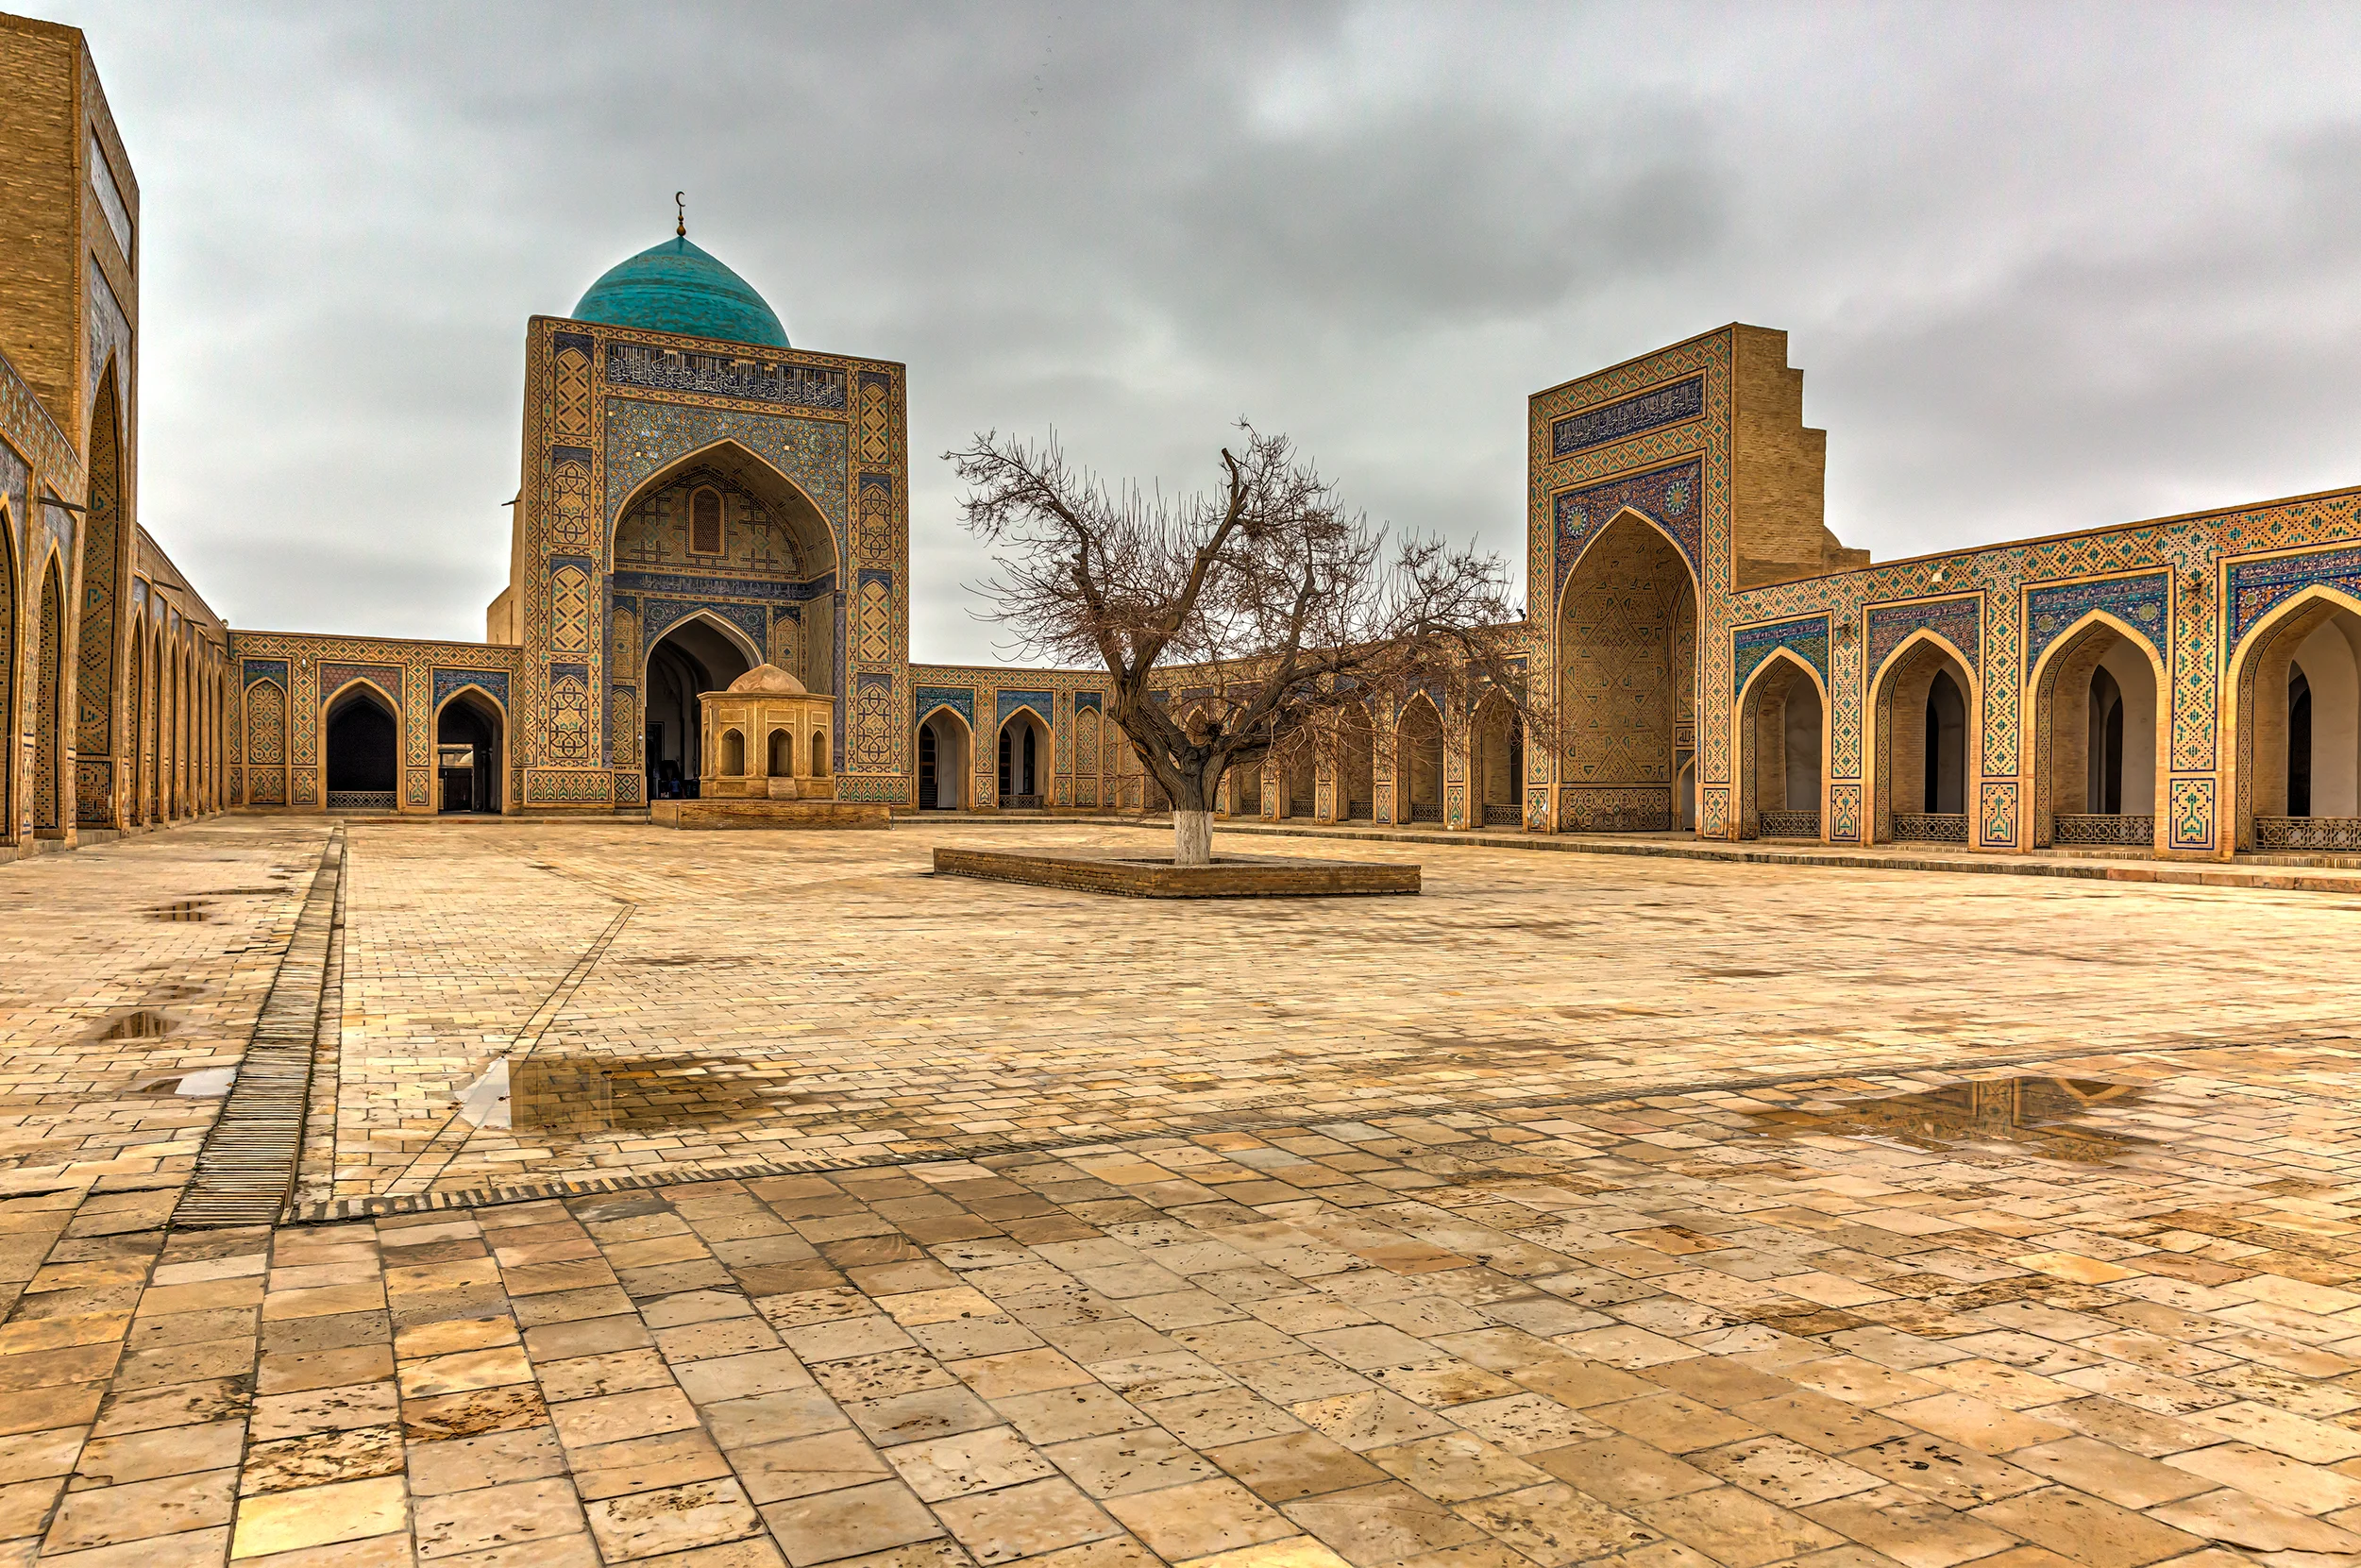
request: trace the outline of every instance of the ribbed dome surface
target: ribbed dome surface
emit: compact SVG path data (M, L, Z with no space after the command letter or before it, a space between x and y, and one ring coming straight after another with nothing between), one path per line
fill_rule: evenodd
M599 278L582 296L572 313L573 319L783 348L790 347L783 324L763 297L731 269L683 237L675 237L622 261Z
M804 695L808 689L795 676L777 666L767 663L757 666L736 679L727 689L730 694Z

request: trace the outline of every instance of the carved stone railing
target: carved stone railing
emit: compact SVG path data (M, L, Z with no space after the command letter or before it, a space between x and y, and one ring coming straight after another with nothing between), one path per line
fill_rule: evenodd
M1003 797L1002 802L1003 807L1008 809L1039 809L1044 805L1045 796L1037 794L1013 794Z
M2150 846L2154 841L2155 818L2151 814L2059 814L2054 815L2052 840L2057 845Z
M1965 845L1968 841L1967 818L1965 813L1911 813L1896 812L1893 817L1892 837L1897 841L1939 843Z
M333 811L376 811L392 812L396 810L396 796L395 791L363 791L331 790L327 793L327 809Z
M2256 849L2361 852L2361 818L2257 816L2254 820Z
M1769 838L1796 838L1818 839L1820 832L1820 814L1815 810L1764 810L1758 813L1759 836Z
M1486 803L1482 809L1482 818L1485 825L1517 827L1523 824L1522 807L1515 803Z
M1415 822L1432 822L1439 823L1443 820L1442 806L1439 803L1413 803L1410 809L1410 821Z
M1347 801L1346 820L1374 821L1374 801Z

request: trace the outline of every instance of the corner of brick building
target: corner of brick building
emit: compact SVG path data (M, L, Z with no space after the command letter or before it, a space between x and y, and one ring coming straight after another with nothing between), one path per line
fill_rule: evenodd
M1827 432L1803 425L1803 371L1789 366L1785 331L1734 324L1731 331L1731 455L1733 587L1740 590L1867 565L1869 551L1847 548L1824 524Z
M80 166L77 127L86 50L79 29L0 12L0 352L6 355L78 451L87 435L79 413L81 314L79 191L72 174Z

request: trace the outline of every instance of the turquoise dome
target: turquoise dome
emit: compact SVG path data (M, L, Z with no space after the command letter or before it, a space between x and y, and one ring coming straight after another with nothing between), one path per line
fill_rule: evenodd
M790 346L782 322L762 296L728 267L683 237L676 237L630 258L606 272L583 295L571 315L578 320L784 348Z

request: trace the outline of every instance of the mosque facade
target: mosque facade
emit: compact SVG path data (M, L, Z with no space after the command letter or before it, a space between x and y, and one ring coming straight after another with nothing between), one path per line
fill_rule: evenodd
M566 314L529 320L509 572L479 643L292 633L226 626L140 526L138 501L139 188L78 31L0 17L0 857L64 847L222 811L646 818L710 783L716 756L780 755L703 745L704 697L739 682L796 698L795 787L896 812L1118 813L1155 810L1157 790L1111 723L1097 672L912 663L905 365L796 348L763 297L682 231L611 269ZM1527 746L1508 703L1351 711L1313 759L1224 785L1229 817L1548 833L1667 833L1843 844L1931 843L1995 853L2079 848L2174 858L2361 851L2361 495L2346 490L1876 565L1823 524L1824 434L1802 424L1802 380L1780 332L1733 324L1535 394L1528 410L1526 668L1555 701L1562 744ZM1171 700L1198 700L1180 671Z

